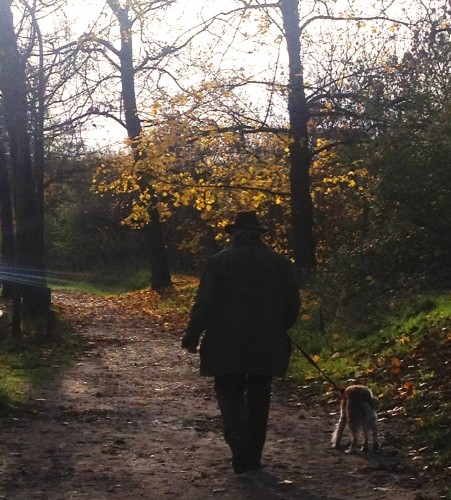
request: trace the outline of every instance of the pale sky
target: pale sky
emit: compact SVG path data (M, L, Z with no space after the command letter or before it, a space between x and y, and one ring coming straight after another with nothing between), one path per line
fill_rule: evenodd
M179 26L179 33L197 24L198 12L207 6L210 13L229 10L234 4L229 0L183 0L171 8L161 28L161 38L171 32L167 39L169 45L173 39L175 27ZM78 36L84 33L92 23L99 15L105 5L105 0L68 0L68 10L73 21L72 28ZM234 64L251 69L261 65L266 68L265 61L270 60L263 51L271 49L271 44L263 48L258 46L253 48L252 54L248 55L247 50L243 50L247 42L242 41L239 47L233 47L228 59L227 65ZM113 122L100 119L95 120L96 127L91 130L88 135L92 138L90 141L93 146L99 140L99 147L107 143L122 143L126 131ZM371 0L331 0L335 14L342 15L349 10L351 5L355 10L355 14L362 12L367 16L372 14L371 5L375 2ZM377 4L391 5L390 15L396 16L408 5L412 5L412 0L377 0ZM309 32L314 35L317 29L322 30L326 26L317 21ZM98 26L104 26L110 14L108 7L106 8L107 15L99 18ZM301 5L303 11L314 3L313 0L302 0ZM286 58L286 53L281 55ZM426 4L429 0L424 0ZM412 8L408 12L412 13Z

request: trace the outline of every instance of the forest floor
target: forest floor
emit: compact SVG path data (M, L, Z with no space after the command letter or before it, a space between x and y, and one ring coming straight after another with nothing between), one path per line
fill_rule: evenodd
M309 398L304 388L287 379L274 382L271 413L262 470L240 476L234 474L230 465L230 452L222 438L219 414L212 389L212 380L198 376L198 357L180 350L183 316L172 324L164 314L129 308L116 299L79 293L56 291L53 297L54 304L71 320L73 333L81 338L84 349L78 361L59 378L36 390L25 411L0 431L0 498L17 500L46 499L188 499L378 499L432 499L441 498L433 483L427 481L408 451L384 445L384 435L396 433L396 418L381 420L382 449L377 453L348 455L330 448L331 433L338 418L338 405L324 406Z

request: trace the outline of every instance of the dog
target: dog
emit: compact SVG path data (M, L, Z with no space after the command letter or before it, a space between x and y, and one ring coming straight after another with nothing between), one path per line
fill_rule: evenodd
M337 449L341 449L341 441L347 424L351 437L351 443L349 449L345 453L353 453L357 450L358 440L358 434L361 429L363 433L364 438L361 451L369 451L369 435L372 434L372 446L375 451L379 449L378 435L377 430L377 416L374 399L371 390L365 386L361 385L351 385L342 391L342 395L340 407L340 417L332 437L332 446Z

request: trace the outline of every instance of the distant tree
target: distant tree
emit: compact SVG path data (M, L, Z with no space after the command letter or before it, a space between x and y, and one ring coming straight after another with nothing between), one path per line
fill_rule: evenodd
M375 241L373 248L379 255L379 261L383 261L387 253L391 253L390 262L400 270L432 272L438 275L446 269L447 274L441 280L449 279L451 271L451 200L449 194L451 190L450 160L451 156L451 13L444 9L435 11L418 23L412 43L401 57L392 60L392 70L380 79L382 107L379 118L379 132L370 143L366 143L365 156L374 160L363 160L379 179L373 211L370 215Z

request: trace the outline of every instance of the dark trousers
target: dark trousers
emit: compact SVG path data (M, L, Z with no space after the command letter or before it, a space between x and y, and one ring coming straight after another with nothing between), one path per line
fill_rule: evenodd
M222 418L224 439L231 449L232 453L232 463L235 470L247 470L259 467L262 452L265 442L270 403L272 376L249 374L247 375L227 375L215 376L214 386Z

